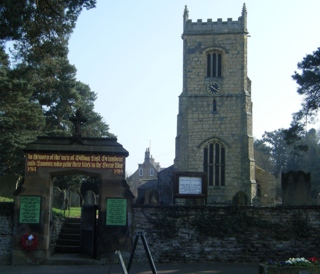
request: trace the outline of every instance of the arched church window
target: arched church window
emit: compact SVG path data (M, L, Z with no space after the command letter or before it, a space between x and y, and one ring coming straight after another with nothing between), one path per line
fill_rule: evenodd
M221 77L222 75L221 70L222 72L222 54L217 52L211 52L207 54L207 77Z
M203 150L204 168L204 172L206 172L207 176L208 187L209 186L224 186L225 184L225 147L220 144L221 143L215 142L210 142Z

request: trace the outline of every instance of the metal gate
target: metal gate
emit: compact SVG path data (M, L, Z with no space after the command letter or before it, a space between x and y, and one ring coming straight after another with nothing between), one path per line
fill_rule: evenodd
M96 229L97 225L96 222L97 222L96 215L98 207L99 206L93 205L86 205L82 206L81 218L80 235L80 245L81 253L92 257L96 257Z

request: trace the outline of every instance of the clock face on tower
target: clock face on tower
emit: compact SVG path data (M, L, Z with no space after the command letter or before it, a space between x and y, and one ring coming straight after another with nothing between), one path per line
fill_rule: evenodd
M219 92L220 90L220 85L216 82L211 83L209 84L207 89L208 93L213 94L215 94Z

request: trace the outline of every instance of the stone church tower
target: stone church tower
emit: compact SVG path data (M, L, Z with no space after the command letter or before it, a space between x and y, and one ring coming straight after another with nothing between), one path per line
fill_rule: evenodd
M188 18L189 14L187 7L185 7L183 18L183 90L179 97L179 112L177 120L176 153L174 163L174 171L206 172L208 188L207 204L229 204L237 197L244 197L249 205L256 193L254 153L253 149L252 120L251 82L247 75L247 15L246 6L243 5L242 13L236 22L230 18L226 22L219 18L216 22L209 19L205 23L200 20L193 22Z

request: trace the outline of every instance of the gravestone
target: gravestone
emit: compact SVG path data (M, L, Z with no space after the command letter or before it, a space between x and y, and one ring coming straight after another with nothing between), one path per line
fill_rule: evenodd
M159 194L157 189L153 188L154 189L150 189L146 190L145 195L144 204L147 205L152 205L159 204Z
M80 198L79 194L74 192L70 192L70 207L80 207Z
M311 177L310 173L306 173L302 171L290 171L286 173L282 173L281 179L282 191L282 205L287 206L298 206L311 205Z
M17 187L19 182L22 178L20 176L12 175L3 175L5 176L0 176L0 195L1 197L12 198L13 200L14 196L13 194Z
M63 209L65 197L65 193L58 188L59 187L54 187L53 190L53 205L51 205L55 208L59 209Z
M232 203L233 205L238 206L245 206L249 205L248 202L248 196L242 191L240 191L236 193L233 198Z
M89 190L85 193L84 197L84 201L83 205L96 205L97 203L96 199L96 195L93 191Z

